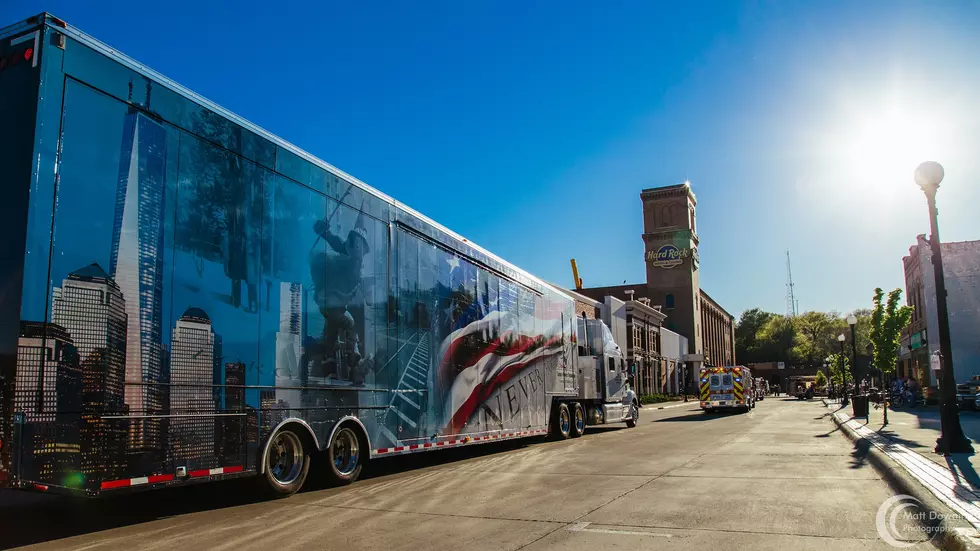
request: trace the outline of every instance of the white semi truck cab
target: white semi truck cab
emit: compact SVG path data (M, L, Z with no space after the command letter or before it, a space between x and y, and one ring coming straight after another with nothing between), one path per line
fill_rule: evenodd
M551 435L560 439L580 436L588 425L624 422L630 427L635 427L639 418L639 405L637 396L629 384L630 374L628 365L620 347L615 343L611 331L601 320L576 318L577 355L574 359L575 379L568 395L554 397L551 428Z

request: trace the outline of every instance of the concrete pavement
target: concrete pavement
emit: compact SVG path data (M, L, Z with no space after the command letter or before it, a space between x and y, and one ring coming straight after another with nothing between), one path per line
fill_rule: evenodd
M704 415L695 405L662 410L642 408L640 425L633 429L617 426L590 428L585 437L561 442L506 443L382 460L370 466L365 479L349 487L305 491L284 501L253 501L244 483L233 482L140 494L104 501L64 502L0 508L0 548L33 543L35 549L235 549L484 549L653 548L690 549L893 549L878 538L875 512L892 493L849 441L835 433L822 404L769 397L749 414ZM930 544L920 541L912 548L931 549Z

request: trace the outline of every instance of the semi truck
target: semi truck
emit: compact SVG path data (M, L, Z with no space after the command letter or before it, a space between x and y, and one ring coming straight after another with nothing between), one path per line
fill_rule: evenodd
M755 407L756 400L754 382L749 368L742 366L722 366L718 367L701 367L699 379L700 391L700 407L706 413L711 413L721 410L735 410L746 412Z
M622 353L603 322L580 318L569 293L515 266L381 192L202 97L47 13L0 29L0 115L6 135L0 157L4 193L0 261L0 487L89 496L250 476L270 496L287 496L301 489L312 468L339 485L353 482L370 459L520 438L581 436L587 425L616 422L636 426L639 409ZM487 194L486 212L505 198ZM555 212L555 228L567 224L567 215Z

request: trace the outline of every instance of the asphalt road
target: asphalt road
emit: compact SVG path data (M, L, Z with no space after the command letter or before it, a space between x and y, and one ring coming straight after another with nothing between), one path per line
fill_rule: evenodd
M596 548L661 549L788 549L809 550L894 549L880 540L874 522L879 505L893 493L827 418L823 404L769 397L749 414L705 415L695 406L661 410L643 408L640 425L633 429L617 426L591 428L583 438L559 442L505 443L381 460L370 466L363 480L344 488L311 489L284 500L254 501L248 483L239 481L139 494L100 501L48 500L14 504L7 495L0 498L0 549L32 544L37 549L195 550L400 549L534 550ZM933 549L922 541L915 548Z

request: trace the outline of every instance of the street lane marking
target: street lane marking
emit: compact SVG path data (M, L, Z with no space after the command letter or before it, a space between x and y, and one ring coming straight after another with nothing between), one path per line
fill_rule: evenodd
M595 528L587 528L592 523L586 522L580 522L567 527L567 530L573 532L584 532L608 534L623 535L633 535L671 538L674 537L670 534L652 532L623 530Z

